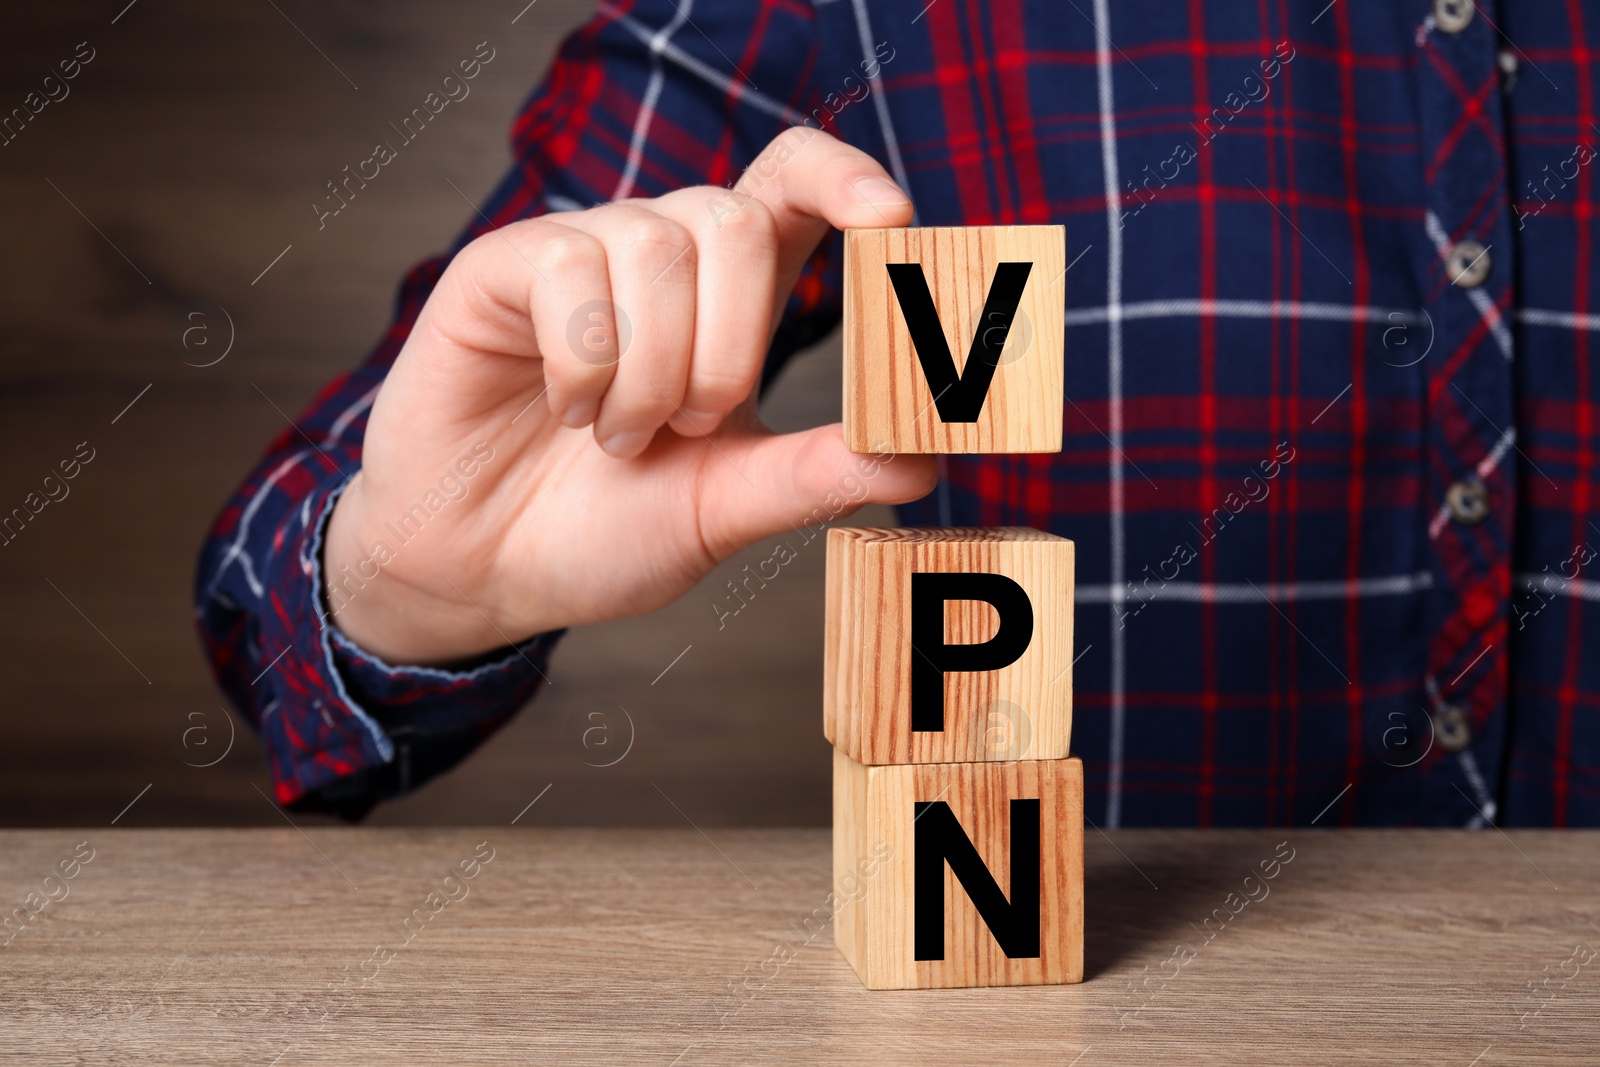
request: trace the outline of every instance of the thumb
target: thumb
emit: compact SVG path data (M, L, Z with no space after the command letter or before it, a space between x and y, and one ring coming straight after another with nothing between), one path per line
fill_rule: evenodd
M846 517L866 503L906 503L926 495L937 483L937 467L932 455L852 454L844 443L841 423L781 436L760 432L723 438L723 461L713 457L706 469L703 484L701 525L708 547L719 560L764 537L803 525L831 522Z

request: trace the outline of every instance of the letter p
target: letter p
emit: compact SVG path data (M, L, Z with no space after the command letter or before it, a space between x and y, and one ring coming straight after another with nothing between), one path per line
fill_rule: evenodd
M1034 630L1034 612L1026 591L1010 577L993 573L936 573L911 574L911 728L913 732L939 732L944 730L944 675L954 672L982 672L999 670L1017 661L1028 649ZM1000 618L995 634L985 642L946 644L945 606L948 601L981 601L993 606Z

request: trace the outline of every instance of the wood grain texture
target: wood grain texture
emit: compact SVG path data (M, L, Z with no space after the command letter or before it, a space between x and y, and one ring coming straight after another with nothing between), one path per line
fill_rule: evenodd
M1028 528L834 528L828 538L824 680L824 733L830 742L861 764L973 762L987 760L1060 759L1070 752L1072 675L1074 542ZM910 619L910 575L920 572L999 573L1017 582L1028 594L1034 613L1033 641L1017 661L997 671L946 673L944 731L912 731L909 712L912 662ZM952 601L946 607L946 641L953 644L989 640L998 622L994 608L980 601Z
M1055 453L1062 449L1063 397L1065 230L1059 226L1011 226L852 230L845 233L844 294L844 423L847 444L855 452L934 453ZM987 398L976 423L946 423L941 421L885 265L896 263L921 263L956 369L963 372L998 264L1006 261L1033 264Z
M1077 983L1083 978L1083 773L1079 759L868 767L834 750L834 879L836 944L869 989L921 989ZM913 953L914 831L916 801L947 803L1003 892L1009 884L1009 801L1016 799L1040 800L1040 953L1034 958L1007 958L948 864L944 867L944 960L917 960Z
M0 1058L19 1063L249 1063L293 1067L321 1064L708 1064L853 1063L889 1067L981 1062L1174 1067L1445 1065L1485 1067L1594 1064L1600 1037L1600 960L1559 977L1576 944L1599 946L1600 833L1573 831L1118 831L1085 837L1086 981L1078 986L867 992L832 942L826 907L831 884L828 830L692 830L610 831L528 828L537 807L517 826L431 830L344 829L11 831L0 833L0 910L11 911L86 837L97 851L69 888L0 952ZM482 841L496 851L463 900L446 905L408 944L396 927ZM1211 941L1195 929L1287 840L1294 853L1262 900L1248 905ZM367 961L380 943L397 952L373 977ZM1169 961L1180 943L1197 952L1175 972ZM1550 978L1547 994L1534 1002L1526 985Z

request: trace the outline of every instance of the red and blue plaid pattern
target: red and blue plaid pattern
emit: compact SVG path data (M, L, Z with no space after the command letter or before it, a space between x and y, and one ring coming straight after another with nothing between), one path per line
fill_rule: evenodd
M938 491L904 513L912 524L1034 525L1075 539L1079 566L1074 748L1086 764L1090 816L1098 825L1600 824L1600 656L1600 609L1597 447L1595 154L1600 2L1482 3L1441 23L1429 2L1224 0L933 0L617 0L571 38L514 126L516 166L462 240L516 218L703 183L727 185L784 126L817 122L879 158L911 193L922 225L1064 223L1068 237L1065 438L1060 456L948 457ZM529 698L554 634L461 672L392 669L333 637L317 616L317 543L329 500L359 463L365 412L443 261L422 265L406 281L395 325L368 361L318 399L300 423L320 451L291 431L277 441L223 513L200 562L201 629L226 689L263 733L282 801L356 812L451 765ZM840 307L838 241L826 244L794 296L771 366L836 325Z

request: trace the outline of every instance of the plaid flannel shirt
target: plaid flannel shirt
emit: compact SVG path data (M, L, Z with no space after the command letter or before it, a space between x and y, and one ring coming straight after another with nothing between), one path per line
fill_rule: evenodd
M513 126L514 168L455 247L508 220L699 184L728 185L785 126L819 124L880 159L912 195L921 225L1065 224L1068 244L1064 441L1061 455L944 457L938 491L902 512L910 524L1034 525L1075 539L1078 550L1074 748L1086 763L1089 815L1098 825L1600 824L1600 656L1600 582L1595 579L1597 446L1595 153L1600 4L1589 0L1336 0L1330 4L1224 0L609 0L566 44ZM329 387L298 422L319 448L286 431L224 509L204 550L196 583L201 632L224 687L263 735L281 802L356 812L453 764L527 701L555 634L453 671L393 667L364 654L319 618L319 536L333 500L359 461L366 410L447 258L408 276L393 326L364 364ZM825 244L793 296L768 369L835 326L840 312L839 242Z

